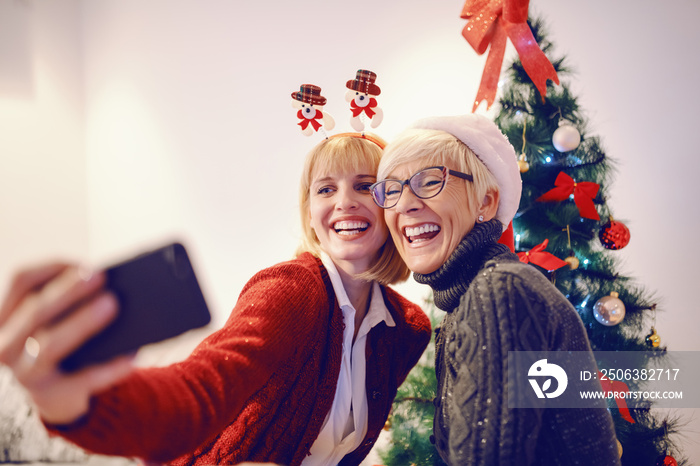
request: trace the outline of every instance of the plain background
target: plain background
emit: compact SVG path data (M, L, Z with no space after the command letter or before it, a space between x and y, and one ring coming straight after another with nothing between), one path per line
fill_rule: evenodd
M462 38L461 1L426 2L396 0L239 2L219 0L0 0L0 287L4 287L16 266L51 258L69 258L98 266L175 238L187 243L218 325L222 324L247 279L262 268L292 257L299 238L297 187L304 155L321 138L301 136L289 95L303 82L321 85L338 132L349 131L349 106L344 100L345 84L360 67L377 72L385 118L377 132L388 140L420 116L470 113L484 63ZM586 2L532 0L530 11L546 19L556 54L565 54L577 75L567 78L591 124L590 132L601 137L608 155L618 162L609 203L616 218L626 223L633 233L629 246L618 252L624 270L657 297L661 311L655 322L663 343L672 351L699 350L696 264L700 160L696 143L700 94L697 90L700 4L693 0L672 0L668 2L591 0ZM689 423L679 440L690 460L700 461L700 410L679 410ZM429 291L412 282L397 288L419 302Z

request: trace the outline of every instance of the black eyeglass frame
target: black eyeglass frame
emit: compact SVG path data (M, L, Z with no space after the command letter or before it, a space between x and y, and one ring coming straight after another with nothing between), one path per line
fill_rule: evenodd
M473 175L450 169L444 166L430 166L422 169L412 175L407 179L403 181L394 179L387 179L376 182L370 186L371 194L375 204L384 209L389 209L395 207L398 203L405 187L407 185L413 194L420 199L429 199L435 197L443 190L449 179L449 175L451 175L473 182ZM442 185L436 193L429 196L421 196L416 193L411 185L411 180L420 173L431 169L440 169L444 172L444 177ZM382 206L375 196L375 186L388 181L393 181L399 183L401 187L401 191L394 204L390 206Z

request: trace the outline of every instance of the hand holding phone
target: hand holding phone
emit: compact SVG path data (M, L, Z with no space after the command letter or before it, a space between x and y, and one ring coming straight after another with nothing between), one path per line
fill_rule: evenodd
M180 243L174 243L110 267L106 271L106 288L116 296L119 302L119 312L115 320L104 330L89 340L76 351L61 362L60 367L64 372L72 372L88 365L106 361L116 356L136 351L141 346L176 336L189 330L207 325L210 321L210 314L185 248Z

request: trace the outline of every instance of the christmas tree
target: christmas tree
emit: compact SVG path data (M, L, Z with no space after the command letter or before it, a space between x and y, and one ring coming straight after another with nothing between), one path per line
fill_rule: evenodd
M615 218L606 200L614 165L603 149L600 138L588 131L589 124L564 79L570 74L564 59L551 57L553 46L546 36L541 20L529 23L534 37L561 80L561 86L548 81L545 99L518 58L508 68L507 83L502 87L496 122L520 155L519 161L523 182L523 191L519 210L513 222L516 251L524 262L529 262L549 278L579 312L594 351L638 351L663 357L665 350L650 323L658 310L653 296L631 278L619 272L619 261L614 252L627 244L631 235L624 223ZM433 409L432 401L436 388L433 366L434 349L431 345L426 359L414 369L399 391L390 420L391 440L389 449L380 453L385 465L444 465L430 443ZM627 411L611 403L610 408L622 454L622 465L684 464L671 435L678 429L679 420L654 417L650 404ZM438 320L442 314L429 304L431 318Z
M392 407L392 411L385 427L391 434L389 445L386 449L380 449L379 454L385 466L445 466L431 441L433 429L434 401L437 384L435 369L435 332L430 342L420 361L411 371L399 389ZM442 317L442 312L432 303L432 299L428 296L426 303L427 312L430 318L433 330L438 326Z
M516 60L509 68L507 83L499 100L500 108L496 122L519 153L523 186L520 208L513 223L517 250L522 255L546 245L546 251L557 258L564 258L566 265L540 268L576 308L585 324L593 351L633 351L656 352L661 358L665 351L653 329L645 325L652 320L657 308L654 298L631 278L619 272L619 261L614 252L624 247L630 239L629 229L615 218L607 201L607 191L611 181L612 162L603 149L600 138L589 132L586 117L563 78L561 86L548 85L545 100L533 84L520 61ZM669 436L675 430L677 422L667 419L655 419L648 407L635 409L627 416L613 404L611 410L616 426L616 433L623 450L622 461L624 465L656 465L660 458L678 455ZM551 58L552 45L544 34L541 20L529 23L535 38L561 78L569 73L564 58Z

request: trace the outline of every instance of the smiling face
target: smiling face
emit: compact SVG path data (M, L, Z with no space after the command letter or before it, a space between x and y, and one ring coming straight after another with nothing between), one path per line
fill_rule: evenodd
M385 219L397 249L411 271L421 274L433 273L446 262L467 233L473 228L479 216L483 216L485 222L495 217L498 208L499 198L498 184L493 176L473 152L463 143L450 134L440 130L413 129L403 133L387 146L378 170L379 179L407 180L416 173L428 167L441 166L472 175L473 182L450 176L442 191L431 199L420 199L405 185L396 206L385 210Z
M399 253L412 271L422 274L430 273L438 269L451 255L467 233L471 230L479 213L472 210L469 206L467 187L464 181L451 176L443 190L435 197L428 199L421 199L415 196L409 188L405 187L397 205L385 211L385 218ZM389 174L387 178L404 180L421 170L430 166L428 161L419 160L402 165Z
M328 254L336 265L349 273L360 273L368 270L379 255L379 250L388 238L388 233L381 209L375 205L370 194L369 187L376 179L370 166L356 172L345 172L336 170L332 172L318 172L313 174L309 194L309 222L319 242L321 249Z
M342 133L331 137L316 145L306 156L299 189L299 203L302 234L297 254L310 253L317 257L323 251L329 254L337 265L346 268L348 273L364 272L360 278L367 281L374 280L382 284L393 284L407 279L410 273L389 237L382 210L373 203L368 186L376 180L376 172L385 142L373 134Z

